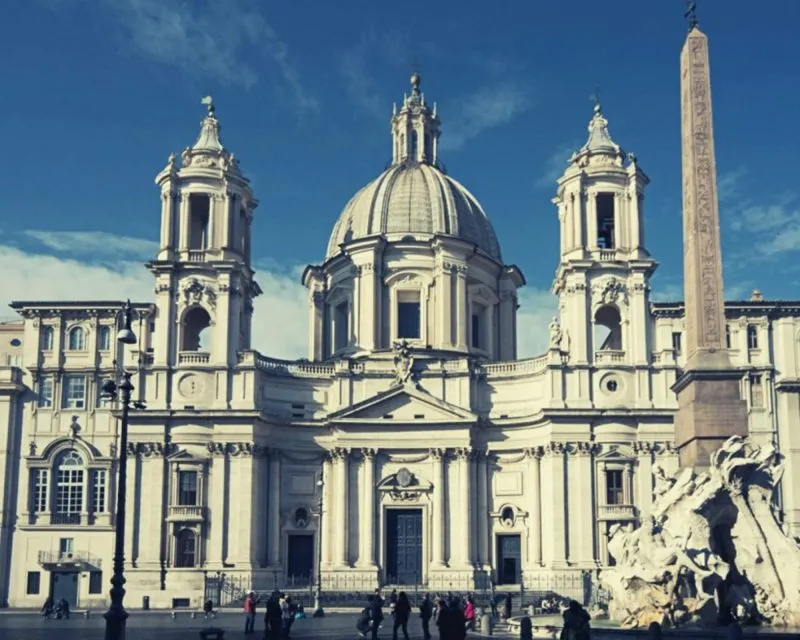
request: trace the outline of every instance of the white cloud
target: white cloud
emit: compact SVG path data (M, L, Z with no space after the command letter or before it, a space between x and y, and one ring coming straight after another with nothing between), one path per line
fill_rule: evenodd
M356 46L338 55L337 66L338 70L344 81L347 94L352 103L376 118L388 118L390 114L386 100L377 90L376 84L368 69L368 51L372 45L375 38L371 35L366 35Z
M13 301L30 301L131 300L144 302L153 301L153 277L141 262L153 256L152 243L146 240L120 237L98 232L54 232L26 231L24 235L42 241L51 252L42 249L27 251L8 244L0 244L0 272L14 275L0 281L0 319L10 319L16 317L7 305ZM270 259L256 261L256 278L264 293L254 300L253 333L253 348L272 357L291 359L308 357L308 293L299 281L304 264L282 269ZM518 351L521 358L539 355L547 349L549 321L557 314L558 299L545 289L525 288L520 291L518 318ZM95 255L95 261L78 260L72 255ZM93 249L105 247L104 254L92 254ZM69 255L53 255L52 250Z
M519 293L519 308L517 318L518 336L518 358L525 358L543 354L547 350L549 342L549 324L554 316L558 316L558 298L547 290L524 287Z
M302 86L296 69L290 61L287 45L265 19L254 0L226 0L222 2L208 2L200 0L50 0L50 4L57 8L80 2L88 3L112 17L126 46L132 47L138 54L163 64L179 68L188 74L224 84L249 88L259 80L258 65L254 63L258 53L266 54L277 72L277 76L288 89L296 105L305 109L317 109L318 103Z
M44 232L33 232L49 241L51 248L70 254L70 240L81 236L85 246L99 247L106 242L109 249L92 263L65 256L53 255L40 251L26 252L14 246L0 243L0 273L14 274L0 281L0 305L6 311L0 311L0 316L7 320L15 316L7 305L14 300L36 301L101 300L119 300L127 298L144 302L153 301L153 278L140 261L153 256L149 249L138 256L132 249L113 257L113 247L133 248L132 240L137 240L143 249L149 241L82 232L71 234L48 234ZM273 357L292 359L308 356L308 311L306 290L299 284L299 268L259 272L255 276L264 293L254 300L253 333L253 348ZM80 251L78 255L92 255L90 251Z
M24 235L37 241L46 247L56 252L100 256L118 255L154 257L158 249L158 243L146 239L120 236L103 232L64 231L60 232L52 231L28 230L23 232Z
M448 117L447 126L447 134L442 136L441 148L455 150L462 148L465 143L487 130L507 123L528 109L532 103L527 90L510 82L502 83L486 86L462 99L453 102L461 106L460 110Z
M534 182L534 187L555 190L557 179L562 176L568 165L569 159L576 150L580 148L580 143L576 141L575 142L567 143L560 145L546 161L541 173Z

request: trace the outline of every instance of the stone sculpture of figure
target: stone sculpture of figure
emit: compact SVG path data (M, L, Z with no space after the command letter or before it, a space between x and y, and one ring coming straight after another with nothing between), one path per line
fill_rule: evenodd
M413 370L414 358L410 346L406 340L402 340L393 344L393 347L395 352L394 361L396 372L396 381L400 384L405 384L415 381L415 375Z
M668 476L662 465L655 463L652 469L654 477L654 486L653 491L654 497L658 498L671 489L675 482L675 479Z
M563 337L563 332L557 317L553 317L553 318L549 326L550 332L550 349L560 349Z

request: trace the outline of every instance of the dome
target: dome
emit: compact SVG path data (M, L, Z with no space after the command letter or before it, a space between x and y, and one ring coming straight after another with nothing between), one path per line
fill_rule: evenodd
M340 245L365 237L382 235L391 240L412 236L418 240L427 240L436 235L450 236L476 245L497 261L501 261L500 247L491 223L476 199L466 188L431 164L408 161L395 164L359 191L344 208L331 234L326 259L332 258L340 253Z

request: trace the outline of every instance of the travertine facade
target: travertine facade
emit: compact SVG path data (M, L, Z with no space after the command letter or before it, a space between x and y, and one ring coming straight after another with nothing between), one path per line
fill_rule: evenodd
M649 281L657 265L645 248L643 215L647 180L636 159L614 143L599 105L592 117L588 142L571 159L553 200L560 223L560 259L554 286L561 312L550 328L550 350L535 358L516 360L516 334L537 329L516 325L517 291L525 282L518 268L504 264L494 231L474 196L437 166L438 115L425 103L417 79L392 121L393 165L348 203L333 231L325 262L307 269L302 280L309 290L310 360L278 361L250 349L252 300L259 292L250 265L250 223L257 203L233 156L219 143L219 123L212 111L203 121L199 141L157 175L162 204L160 252L148 266L155 279L155 301L136 305L136 347L117 346L116 302L16 302L21 321L1 327L8 365L0 371L2 515L0 599L15 606L39 606L51 586L85 606L104 600L112 562L115 457L128 455L127 590L129 604L148 594L154 607L203 598L204 576L223 572L256 589L306 581L315 569L320 539L323 589L367 589L379 583L426 583L433 589L470 589L487 579L580 596L585 588L581 572L608 564L607 531L613 523L635 522L651 506L653 463L677 469L674 421L677 403L671 388L683 363L683 305L651 303ZM759 442L777 442L787 455L787 477L781 485L782 507L787 524L800 533L798 428L800 377L800 304L754 300L726 305L732 359L747 406L751 434ZM134 370L135 394L148 408L132 411L128 451L116 452L118 422L112 409L97 400L100 381L113 375L115 358Z

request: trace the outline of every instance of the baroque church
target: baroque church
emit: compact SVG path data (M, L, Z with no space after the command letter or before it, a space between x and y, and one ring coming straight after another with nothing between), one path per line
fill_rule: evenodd
M651 504L654 477L679 466L674 444L675 380L682 366L683 304L651 302L649 281L658 266L645 247L646 176L637 158L614 142L599 104L590 118L587 142L571 156L555 187L553 215L558 215L560 255L552 290L560 302L545 354L517 359L517 321L517 291L526 284L520 269L504 261L499 240L477 198L445 171L438 158L441 119L426 100L415 73L409 93L391 117L392 165L353 196L335 222L324 258L301 276L308 293L310 357L286 362L252 350L253 299L261 293L251 263L251 224L259 203L235 156L223 145L213 104L202 122L198 138L156 176L161 206L160 250L146 266L153 275L155 299L132 304L137 345L120 344L120 301L19 301L11 304L21 319L0 326L0 605L38 607L48 594L66 598L76 607L104 606L111 574L115 524L116 469L120 456L127 456L126 587L129 607L148 597L155 608L200 603L208 576L223 574L255 590L313 584L319 576L323 590L368 590L381 585L425 585L432 590L473 590L494 583L504 590L535 589L582 597L586 576L614 562L606 546L611 528L638 523ZM800 448L794 445L800 408L800 302L766 301L755 291L750 300L726 303L727 345L739 371L753 439L778 445L788 458L777 506L788 529L800 535ZM134 397L127 448L119 450L120 406L102 397L102 380L119 377L119 363L133 373Z

